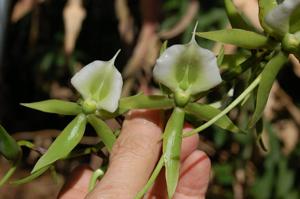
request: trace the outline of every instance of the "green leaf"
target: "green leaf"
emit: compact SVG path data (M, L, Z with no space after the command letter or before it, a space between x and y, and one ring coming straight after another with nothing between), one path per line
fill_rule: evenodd
M248 30L252 31L255 29L247 23L247 22L238 11L235 6L232 0L224 0L225 8L228 18L233 29L234 28Z
M80 141L83 136L85 130L86 122L86 116L82 114L78 114L80 115L76 116L61 133L51 145L47 151L38 161L34 167L31 173L33 173L53 163L58 160L63 158L67 156L72 150Z
M197 36L211 40L218 42L235 45L244 48L249 49L268 48L272 48L273 45L270 40L266 37L260 34L253 32L240 29L223 29L225 30L221 30L206 32L200 32L196 33Z
M291 16L290 15L289 28L289 32L291 33L295 33L299 31L300 31L300 9L295 9Z
M143 94L144 93L142 93L132 96L123 98L120 100L119 107L121 114L123 111L123 114L125 110L127 111L131 109L166 109L170 108L174 106L173 102L174 101L166 96L158 95L152 95L148 96Z
M15 162L20 158L21 153L21 149L18 145L16 141L10 136L4 128L0 125L0 154L1 154L8 160Z
M23 106L37 110L49 113L54 113L64 115L76 115L82 112L81 106L76 103L61 100L51 99L52 100L47 100L38 102L28 103L21 103Z
M258 89L256 101L256 105L254 113L249 126L253 126L259 119L261 117L268 99L269 93L278 73L287 60L287 56L282 52L280 52L270 60L266 65L263 71Z
M265 18L269 12L270 11L277 6L277 1L275 0L258 0L259 10L259 20L261 25L264 29L265 31L269 33L272 32L272 31L268 25L266 24L265 19Z
M164 132L163 141L163 155L165 164L166 176L167 190L169 198L171 199L175 192L179 177L180 161L180 155L182 139L182 132L184 120L185 113L182 109L175 107L168 121Z
M217 115L222 111L209 105L197 103L189 103L184 109L186 112L192 114L200 119L207 121L211 119ZM214 123L217 126L228 131L235 133L244 132L238 128L230 119L228 116L225 115L222 117Z
M11 182L11 184L15 185L19 185L30 182L35 179L41 175L46 172L51 165L49 165L45 167L38 170L34 172L30 175L24 178Z
M86 118L88 118L88 122L92 125L95 130L97 134L100 138L107 148L109 152L111 152L113 144L115 143L116 139L116 137L113 132L110 128L105 122L98 118L94 115L90 115Z

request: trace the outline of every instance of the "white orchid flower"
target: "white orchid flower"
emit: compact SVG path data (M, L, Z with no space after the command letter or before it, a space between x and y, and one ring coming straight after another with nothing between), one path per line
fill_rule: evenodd
M296 9L300 9L300 0L286 0L280 4L269 12L266 17L265 20L268 25L279 34L283 36L284 35L289 32L289 28L290 17Z
M184 45L174 45L166 49L158 59L154 68L153 73L155 80L160 83L172 90L175 94L179 92L183 92L188 95L192 95L197 94L201 92L206 91L216 86L222 81L217 63L217 59L212 51L199 47L195 39L195 34L196 26L194 32L192 38L190 42Z
M96 109L102 109L110 112L114 112L117 109L121 93L123 82L122 77L120 73L114 65L115 60L120 50L119 50L110 61L95 61L89 64L84 67L72 77L71 82L72 84L81 95L87 104L92 105L94 104Z

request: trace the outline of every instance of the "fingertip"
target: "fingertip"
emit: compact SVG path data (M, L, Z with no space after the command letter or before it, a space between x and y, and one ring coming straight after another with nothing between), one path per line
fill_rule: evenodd
M88 192L88 186L90 179L92 175L92 171L89 166L85 165L82 165L77 167L72 171L61 190L59 193L58 198L61 199L73 198L76 199L84 198Z
M179 198L183 196L188 197L204 197L208 187L210 175L211 167L211 162L209 158L204 151L196 150L188 156L182 165L180 177L177 189L176 190L175 198Z

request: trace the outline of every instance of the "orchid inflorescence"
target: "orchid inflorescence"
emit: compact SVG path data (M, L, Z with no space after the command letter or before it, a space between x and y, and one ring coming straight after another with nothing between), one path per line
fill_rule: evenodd
M13 182L15 184L20 184L31 181L53 166L57 160L68 158L73 149L78 145L84 134L85 128L88 123L92 126L106 148L110 152L117 136L105 122L106 119L115 118L133 109L156 109L171 110L172 112L165 126L162 142L162 156L144 188L137 194L136 198L141 198L154 182L161 169L165 167L168 196L172 197L175 191L179 177L180 159L180 150L182 138L196 134L214 124L219 127L233 133L241 133L245 132L235 125L227 115L232 109L248 100L250 95L256 95L255 108L252 119L249 123L249 128L260 125L263 111L266 104L271 87L279 71L287 61L290 53L300 58L300 23L298 19L300 15L300 0L286 0L278 6L276 0L259 0L259 16L263 31L258 30L246 21L236 9L231 0L225 0L226 11L233 29L222 30L207 32L196 32L196 25L191 40L185 45L174 45L161 50L161 54L157 60L153 70L153 78L163 89L160 95L146 95L142 93L127 97L121 97L123 81L120 73L114 65L115 60L120 51L109 61L95 61L85 66L72 77L71 83L82 97L76 102L71 102L59 100L49 100L38 102L21 104L24 106L45 112L63 115L75 115L76 117L69 123L35 165L30 176ZM236 76L247 73L249 82L246 88L236 97L231 99L231 103L221 110L211 105L198 102L200 98L206 96L209 91L225 82L236 81ZM237 64L229 66L224 64L231 55L227 55L221 50L217 57L210 51L199 46L196 41L196 36L223 43L232 44L250 51L241 61L237 58ZM14 165L8 175L3 178L1 185L12 175L16 165L20 162L21 152L20 146L34 147L25 142L17 144L10 137L1 126L0 131L0 151ZM198 119L206 122L189 132L183 133L183 123L189 120L187 115L192 115ZM262 143L260 130L258 133L258 140ZM219 68L223 70L222 75Z

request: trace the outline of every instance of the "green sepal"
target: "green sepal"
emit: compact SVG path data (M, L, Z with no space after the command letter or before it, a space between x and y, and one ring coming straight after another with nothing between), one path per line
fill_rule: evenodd
M11 184L15 185L19 185L30 182L40 176L44 173L49 169L51 165L49 165L45 167L38 170L34 172L30 175L26 177L22 178L18 180L12 181Z
M29 103L22 103L20 104L26 107L44 112L50 113L54 113L64 115L76 115L82 112L82 110L79 104L72 102L64 101L62 100L53 99L49 100L46 100L37 102Z
M94 115L89 115L88 117L87 115L88 122L92 125L95 130L97 134L105 145L109 152L111 152L113 144L115 143L116 139L116 137L113 132L107 124L102 120L98 118Z
M0 154L2 154L6 159L14 162L18 161L21 155L21 149L17 143L7 132L0 124Z
M224 0L225 7L226 13L232 27L233 28L242 29L252 31L256 30L255 29L255 28L247 23L247 22L243 17L238 11L235 6L232 0Z
M199 119L207 121L211 119L217 115L222 111L209 105L197 103L189 103L184 109L186 112L195 116ZM222 117L214 123L217 126L225 130L229 131L233 133L245 133L245 132L238 128L230 119L227 115L225 115Z
M139 109L166 109L170 108L174 106L174 101L166 96L158 95L148 95L150 96L145 95L142 93L141 93L134 96L123 98L120 100L119 107L120 110L124 110Z
M38 161L34 167L31 173L33 173L53 163L58 160L63 158L67 156L80 141L83 136L85 130L86 124L86 117L84 114L80 114L74 118L61 133L51 145L47 151Z
M265 18L269 12L270 11L277 6L277 1L275 0L258 0L259 10L259 19L260 23L263 28L267 33L271 33L272 35L272 30L267 24L266 25Z
M256 106L250 123L250 127L254 126L254 125L261 117L268 99L269 94L274 81L276 80L276 77L278 73L283 66L287 61L287 55L282 52L280 52L276 55L268 62L263 70L258 88L258 90L256 100Z
M182 138L182 133L185 113L182 109L175 107L166 125L163 137L163 154L165 166L166 178L168 197L172 198L175 192L179 177L180 163L180 157Z
M221 30L206 32L200 32L196 33L197 36L211 40L218 42L235 45L243 48L250 49L271 48L275 47L274 46L273 42L266 37L266 36L253 32L240 29L223 29L225 30Z

